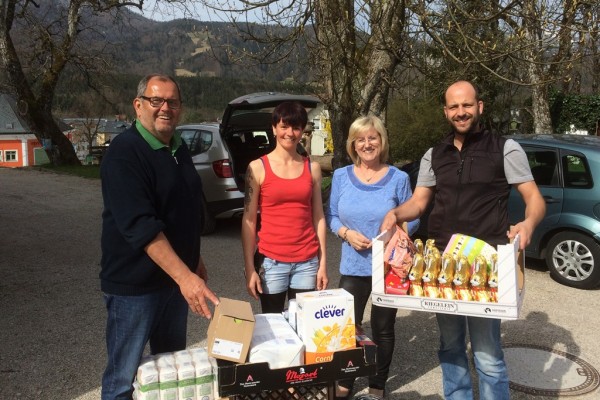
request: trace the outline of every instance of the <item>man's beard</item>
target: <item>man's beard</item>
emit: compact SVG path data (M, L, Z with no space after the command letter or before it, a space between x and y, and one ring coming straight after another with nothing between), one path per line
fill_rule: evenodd
M471 123L470 124L467 130L459 130L456 124L456 121L452 120L451 119L450 123L455 134L463 135L467 135L467 134L477 130L479 126L480 119L480 115L481 114L477 113L472 115L471 116L467 121Z

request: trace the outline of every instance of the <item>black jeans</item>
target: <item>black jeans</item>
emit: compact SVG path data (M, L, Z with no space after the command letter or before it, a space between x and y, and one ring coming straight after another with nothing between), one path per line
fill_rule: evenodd
M395 325L397 309L372 305L370 321L371 321L372 338L377 347L377 374L369 377L369 387L377 389L384 390L388 376L393 354L395 343ZM355 320L357 325L362 325L363 316L365 308L371 293L372 281L371 277L341 275L339 287L343 288L354 296ZM338 381L339 385L351 389L353 385L353 378L348 380Z

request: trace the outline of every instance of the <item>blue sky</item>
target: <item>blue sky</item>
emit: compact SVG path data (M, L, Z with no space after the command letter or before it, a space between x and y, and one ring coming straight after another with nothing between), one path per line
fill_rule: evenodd
M148 18L159 21L166 21L183 18L191 18L203 21L227 21L226 15L207 8L197 1L190 0L186 1L181 4L175 3L169 3L153 0L145 0L142 15ZM131 7L132 10L139 13L139 8ZM255 22L258 18L251 18ZM234 4L235 2L230 2Z

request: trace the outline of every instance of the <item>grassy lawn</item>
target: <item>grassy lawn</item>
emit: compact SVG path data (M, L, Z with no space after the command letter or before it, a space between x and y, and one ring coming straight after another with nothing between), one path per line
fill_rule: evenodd
M100 165L87 165L73 166L69 165L57 166L50 164L45 164L40 166L34 167L43 171L80 176L85 178L98 179L100 178Z
M100 178L100 165L89 165L71 166L67 165L63 166L55 166L51 164L45 164L40 166L36 166L35 168L43 171L53 172L56 173L74 175L86 178L96 179ZM323 176L322 183L322 189L325 190L331 185L331 176Z

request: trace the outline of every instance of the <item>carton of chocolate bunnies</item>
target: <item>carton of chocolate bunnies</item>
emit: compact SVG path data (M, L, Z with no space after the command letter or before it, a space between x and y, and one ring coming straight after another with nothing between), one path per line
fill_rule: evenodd
M429 239L424 244L419 238L412 242L404 229L397 227L391 231L384 232L372 240L372 303L380 306L440 313L507 319L518 319L524 295L524 259L523 252L519 251L519 239L518 235L511 243L494 247L479 239L459 233L454 234L442 253L436 248L433 240Z

